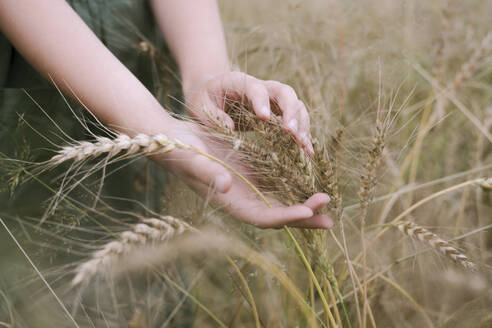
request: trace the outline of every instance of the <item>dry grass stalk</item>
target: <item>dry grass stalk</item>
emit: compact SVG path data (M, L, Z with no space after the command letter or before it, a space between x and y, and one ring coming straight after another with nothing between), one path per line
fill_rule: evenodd
M72 285L75 286L88 281L96 274L110 271L113 266L117 265L119 260L126 255L140 247L145 246L158 246L176 236L181 234L186 231L195 230L190 225L183 221L170 216L162 216L158 218L148 218L142 219L142 222L137 224L130 230L120 233L117 239L106 244L99 250L92 254L91 259L78 266L75 270L76 274L72 281Z
M175 66L172 61L171 58L164 53L154 44L148 40L144 40L134 46L138 51L147 56L152 64L153 73L159 81L154 84L156 98L162 101L165 108L172 109L173 105L171 101L172 95L175 91L177 85L179 85L179 79L175 71Z
M484 189L491 190L492 190L492 178L484 178L480 179L478 179L477 178L476 185Z
M417 239L428 244L432 247L461 265L466 269L475 270L476 268L475 264L469 260L467 256L458 250L454 247L450 245L450 243L442 239L434 233L412 222L406 221L395 224L396 227L402 232L412 238Z
M455 75L453 79L445 85L445 90L453 94L460 89L465 81L470 79L473 75L477 69L479 63L487 54L491 50L492 46L492 32L489 32L482 40L476 48L471 56L468 61L464 62L460 69ZM448 103L448 99L445 97L438 97L436 103L436 109L435 114L431 117L430 124L434 124L438 119L444 115L445 108Z
M464 81L471 78L476 69L479 62L487 53L491 49L492 45L492 32L489 32L482 40L478 46L473 53L469 60L463 64L460 70L455 76L453 81L448 84L448 89L457 90L459 89Z

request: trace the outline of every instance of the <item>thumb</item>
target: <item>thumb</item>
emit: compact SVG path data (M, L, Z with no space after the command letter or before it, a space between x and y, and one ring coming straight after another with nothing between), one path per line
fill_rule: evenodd
M230 172L221 165L201 155L196 154L190 161L187 172L187 176L194 185L198 184L197 187L201 184L208 188L208 187L212 187L221 193L225 193L232 187L232 177Z

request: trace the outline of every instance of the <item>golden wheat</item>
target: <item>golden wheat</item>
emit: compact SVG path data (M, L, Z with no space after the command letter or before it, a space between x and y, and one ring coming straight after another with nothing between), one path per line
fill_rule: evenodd
M464 267L464 268L472 270L476 270L476 266L473 262L469 260L467 256L458 250L449 243L438 236L434 233L412 222L406 221L395 224L396 227L402 232L412 238L416 238L422 242L429 244L432 248L436 249L444 255L450 258Z
M130 230L120 233L117 239L106 244L99 250L92 254L91 259L79 265L75 270L76 274L72 281L72 285L75 286L88 281L96 274L110 272L113 266L118 266L118 261L126 255L139 247L146 246L158 246L174 237L179 235L186 231L190 231L195 230L189 224L179 219L169 216L162 216L158 218L144 218Z
M192 147L184 144L178 140L171 140L163 134L149 135L141 134L131 137L125 134L118 134L113 140L105 137L97 137L95 142L81 141L69 146L62 147L47 163L51 165L57 165L69 160L80 161L106 154L111 158L121 153L128 155L139 153L145 154L162 153L170 152L176 149L191 150Z

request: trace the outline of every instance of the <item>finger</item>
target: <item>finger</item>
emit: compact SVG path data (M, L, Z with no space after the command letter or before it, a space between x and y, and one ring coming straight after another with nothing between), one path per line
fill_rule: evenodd
M310 198L304 202L304 205L310 208L314 212L318 211L319 210L325 206L330 202L330 198L327 194L321 193L317 193L313 195Z
M309 218L313 216L313 211L309 207L302 205L296 205L288 207L283 207L269 208L264 210L255 217L255 221L253 224L261 228L278 228L293 222L296 221ZM251 216L251 213L248 213L248 216Z
M304 228L317 229L331 229L334 225L334 223L332 219L326 215L322 214L318 214L306 219L300 220L292 222L287 225L294 227Z
M267 88L261 83L257 80L252 78L248 80L246 86L246 97L251 101L254 111L258 117L264 120L268 120L270 117L270 107L269 94Z
M197 103L201 105L196 105L188 109L198 120L209 127L213 127L212 120L223 124L231 130L234 130L234 123L231 117L226 113L221 109L223 108L218 107L216 103L210 99L208 95L203 95Z
M259 118L266 120L270 118L270 109L269 94L267 88L257 79L241 72L232 72L220 80L220 85L219 89L224 92L220 92L217 89L218 85L214 86L215 93L221 94L224 93L232 96L241 97L245 96L252 104L254 111Z
M331 218L323 214L317 214L309 218L294 221L287 225L294 227L307 228L315 228L328 229L332 228L334 223ZM314 214L325 206L330 202L330 197L326 194L322 193L313 194L309 199L304 202L304 206L310 207Z
M298 110L300 119L299 132L299 138L298 142L302 145L304 149L308 154L311 158L314 154L314 150L311 142L310 131L310 120L309 115L305 106L302 101L298 101Z
M239 216L243 217L242 221L253 224L261 228L279 228L285 225L295 224L295 222L311 218L315 212L328 204L330 200L329 196L323 193L318 193L313 195L302 205L295 205L287 207L279 205L272 208L265 209L263 204L260 203L256 200L246 203L242 203ZM316 219L313 224L322 224L323 227L328 226L326 218L322 217ZM312 224L308 221L307 225ZM260 204L263 206L258 206Z
M298 137L299 131L300 121L299 123L300 118L298 114L298 99L296 94L293 88L289 86L276 81L264 81L265 85L270 95L278 105L282 113L282 119L284 128L292 134Z
M195 155L190 159L188 161L185 173L188 180L191 180L195 186L197 182L207 187L213 187L220 193L226 193L232 187L232 176L223 166L201 155Z

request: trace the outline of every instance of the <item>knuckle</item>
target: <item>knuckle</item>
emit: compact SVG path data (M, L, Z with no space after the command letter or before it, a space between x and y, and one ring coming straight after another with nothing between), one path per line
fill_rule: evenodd
M237 86L243 86L243 88L247 80L245 74L241 72L230 72L228 75L228 79L230 82L231 83Z
M264 97L268 96L268 92L265 86L259 83L254 83L249 86L250 90L250 92L258 96L260 96Z
M297 99L297 95L295 91L291 86L283 84L281 84L281 92L283 96L288 97L292 97L296 99Z
M268 81L264 81L265 86L266 86L274 93L279 96L283 96L282 95L284 84L274 80L266 80Z
M243 73L239 71L232 71L234 72L230 72L229 75L230 77L235 78L239 78L245 75L243 74L245 73Z
M266 80L263 82L269 85L274 87L277 86L281 85L281 83L275 80Z

